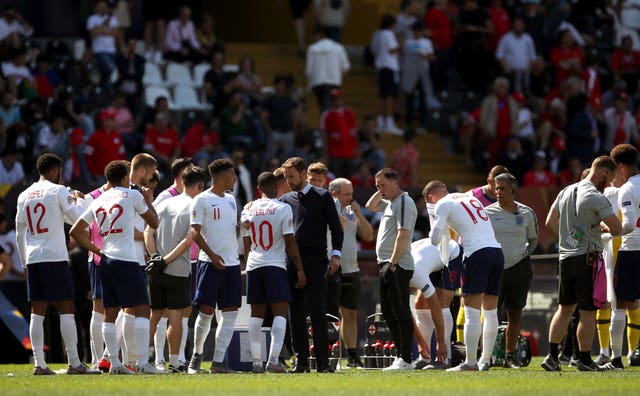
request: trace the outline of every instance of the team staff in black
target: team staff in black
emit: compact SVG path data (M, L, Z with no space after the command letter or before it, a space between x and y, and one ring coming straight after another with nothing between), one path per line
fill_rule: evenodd
M297 357L297 363L292 372L299 373L309 371L308 361L309 349L306 322L307 313L310 313L318 372L331 372L328 362L328 323L326 317L327 276L336 272L340 265L340 258L343 239L343 231L332 196L327 190L311 186L307 181L306 163L300 157L293 157L286 160L282 166L287 183L292 191L282 196L280 200L291 205L293 212L295 237L300 251L303 266L307 280L306 286L301 290L294 287L297 280L296 269L289 265L290 282L292 294L290 323L293 344ZM326 232L328 225L331 235L331 260L327 259L327 243Z

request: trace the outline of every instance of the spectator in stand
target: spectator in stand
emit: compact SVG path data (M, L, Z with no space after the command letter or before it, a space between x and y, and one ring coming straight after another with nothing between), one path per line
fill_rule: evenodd
M480 115L481 109L477 108L468 113L463 113L458 133L464 153L465 163L469 166L474 166L473 153L477 142L483 138L483 134L480 122Z
M330 94L331 103L331 107L322 114L320 122L320 128L323 133L324 147L325 152L329 159L329 168L339 177L347 177L351 174L353 165L357 155L358 141L356 126L355 116L352 110L344 104L342 93L339 89L333 89Z
M450 66L450 55L454 34L454 16L457 16L457 8L454 3L447 0L435 0L432 6L428 8L424 18L424 22L435 48L435 60L431 69L431 75L435 91L439 92L448 88L448 70Z
M212 128L207 128L204 122L199 120L187 130L183 138L181 146L183 156L192 157L194 163L204 169L213 161L220 158L225 158L229 155L220 148L218 133L212 125Z
M566 103L560 98L555 98L549 103L548 110L542 111L540 118L540 124L537 131L538 141L538 148L544 151L552 140L557 137L565 139L566 135L567 118L566 109Z
M356 187L375 188L375 181L370 164L366 160L362 160L356 163L354 172L349 179L355 188Z
M586 57L585 66L581 76L584 86L584 90L588 100L592 102L597 109L600 110L602 102L602 94L599 73L600 66L599 64L599 60L595 54L591 53Z
M342 75L350 69L350 63L344 46L328 38L324 28L317 27L314 31L314 43L308 47L306 57L305 73L308 81L308 85L313 91L320 107L321 111L325 111L329 106L330 102L329 97L329 92L333 89L342 87Z
M512 27L509 13L502 6L502 0L491 0L487 11L488 13L494 28L492 34L487 37L487 43L490 51L495 52L502 37L510 31Z
M416 0L402 0L400 8L400 13L396 17L396 25L394 31L402 46L404 41L412 37L412 25L417 22L418 18L417 17L420 11L420 3Z
M606 130L602 148L606 152L610 152L612 148L618 145L628 143L634 144L634 147L638 142L638 133L636 121L634 117L628 109L628 103L629 97L625 92L621 92L618 96L613 107L606 110L604 114L604 119Z
M328 38L336 42L341 42L343 29L348 17L350 9L349 0L341 0L337 1L333 0L313 0L314 16L315 16L317 25L325 30Z
M16 9L16 8L10 5L5 5L3 11L2 17L0 17L0 55L6 55L5 51L12 48L15 49L23 47L23 41L25 37L30 37L33 33L33 29L31 26Z
M494 82L493 93L484 98L481 105L480 123L484 137L488 139L487 145L488 155L488 166L493 166L498 157L499 153L503 151L509 136L516 133L518 129L518 104L514 98L508 95L509 89L509 81L503 77L497 77Z
M367 115L364 119L363 126L358 132L358 136L360 155L360 157L373 168L371 169L374 173L385 167L386 156L386 152L380 148L380 136L376 129L376 124L375 117L371 115Z
M256 71L255 60L249 56L245 56L240 59L238 66L239 68L239 72L237 76L235 87L243 93L244 99L249 104L252 109L258 104L262 102L262 95L261 93L262 83L260 75Z
M5 147L8 148L15 149L24 167L26 174L30 174L29 173L35 164L34 149L34 139L33 135L29 130L25 122L19 122L8 128L6 128L6 136Z
M456 40L454 57L453 61L460 74L468 90L478 93L485 93L490 80L493 76L494 62L492 58L492 53L487 49L486 42L486 38L494 33L494 27L486 9L479 7L477 0L464 0L463 5L459 13L459 19L458 34Z
M93 57L100 73L100 83L106 94L110 94L111 84L111 76L113 72L117 67L116 62L117 46L121 40L121 34L118 21L116 17L109 13L108 2L104 0L100 0L95 3L94 12L87 20L86 28L91 37Z
M0 120L4 123L4 127L8 128L17 123L21 121L21 116L19 107L15 103L15 95L11 91L7 90L2 96L2 100L0 103Z
M554 71L556 87L558 86L571 75L580 75L585 61L585 56L581 49L576 45L570 30L563 30L558 35L559 45L553 48L549 56Z
M522 18L516 17L513 21L513 29L502 37L498 43L495 56L501 66L504 73L511 83L512 89L517 92L527 93L530 85L529 72L532 63L537 59L535 46L530 35L524 31L525 26Z
M216 35L214 27L215 27L215 22L213 16L209 14L204 14L201 19L201 20L196 29L196 35L199 42L205 51L205 55L207 59L210 59L213 54L218 51L220 52L224 52L224 42Z
M7 147L2 153L0 164L0 184L8 184L13 185L25 183L25 175L23 167L21 163L17 161L17 153L14 147Z
M123 160L126 158L125 153L125 148L120 135L116 128L114 119L115 115L107 111L102 111L98 117L98 122L100 126L89 138L85 147L85 158L89 172L96 183L107 183L104 174L104 169L109 162L116 160Z
M24 98L28 100L33 99L37 97L37 93L33 85L34 81L33 75L27 66L27 52L23 49L17 49L13 51L10 60L2 63L1 70L7 85L7 89L16 97L20 99Z
M396 21L394 16L387 14L382 16L381 21L380 30L374 37L372 48L375 55L375 66L377 73L380 102L379 114L377 120L377 126L379 130L397 135L402 135L401 130L396 127L393 117L398 93L399 71L399 56L400 46L396 39L394 32Z
M238 90L234 90L230 96L228 105L222 109L220 114L221 120L221 132L222 142L225 147L231 147L239 144L248 147L252 147L252 139L250 135L249 126L246 113L248 104L245 100L242 92Z
M403 49L401 81L401 88L405 95L406 105L406 127L410 128L414 127L415 95L418 94L419 110L419 115L418 128L426 130L427 126L427 98L433 97L433 89L429 69L429 63L434 60L434 51L432 43L429 39L424 36L424 27L421 22L416 22L411 27L411 36L406 38Z
M403 145L392 153L391 158L391 166L397 173L399 186L404 189L411 187L418 186L417 182L419 158L419 153L414 146L416 135L416 131L409 128L405 130L403 137Z
M198 63L205 59L206 51L199 42L196 36L194 23L191 19L191 8L187 6L182 6L179 10L177 18L168 23L165 39L165 51L164 55L165 59L180 62L184 62L189 61L194 63Z
M561 172L558 178L559 180L559 186L563 188L571 184L579 182L584 169L579 159L575 157L573 157L568 160L568 165L566 169Z
M134 37L128 37L122 51L117 56L116 61L118 72L118 79L116 83L117 90L125 94L127 98L128 107L138 110L139 106L139 99L143 91L142 79L144 74L145 64L145 58L136 53L137 41Z
M515 135L520 139L525 151L532 152L536 145L536 137L533 122L534 116L531 111L527 106L526 99L522 93L516 91L511 96L516 102L518 107L517 114L517 125Z
M168 7L160 7L156 2L148 0L144 0L142 9L144 24L145 59L147 60L157 62L162 59L162 54L164 51L164 43L166 28L166 22L167 16L165 13L168 9ZM154 28L155 30L155 38L154 35Z
M621 38L621 44L620 48L616 49L611 56L610 68L614 75L614 79L624 79L628 87L636 87L640 78L640 51L634 50L631 36L627 35Z
M529 167L529 160L524 154L520 140L515 136L510 136L508 139L505 150L503 151L498 159L498 163L509 169L511 174L522 184L523 178Z
M35 87L36 87L38 96L42 98L53 99L57 96L57 93L61 91L63 87L62 81L54 69L50 65L48 56L44 54L40 54L37 58L36 63L36 68L33 73Z
M114 116L115 128L121 135L128 157L132 157L141 150L142 144L142 138L134 131L135 121L131 111L126 107L127 99L124 93L117 92L114 96L111 105L106 109Z
M291 13L294 21L294 26L296 38L296 43L298 48L297 52L298 56L303 57L305 54L305 33L306 27L305 18L304 14L309 5L312 0L289 0L289 4Z
M160 96L155 100L154 108L148 108L144 115L142 120L140 132L144 134L148 128L149 128L155 123L155 119L157 114L163 114L170 120L169 124L174 125L172 118L171 112L168 106L168 100L165 96Z
M524 0L524 10L522 16L524 23L526 32L531 35L535 45L536 52L539 54L547 54L547 48L546 41L544 36L545 20L539 9L540 0Z
M152 155L157 160L159 171L167 173L170 169L171 163L180 156L181 152L180 143L177 130L169 125L168 120L164 114L157 114L154 125L146 131L143 147L144 151Z
M224 62L224 53L216 50L211 57L211 67L204 76L204 91L208 102L212 104L214 115L219 116L221 109L227 105L229 97L234 85L234 80L223 70Z
M568 117L569 123L567 134L567 149L566 154L571 157L574 156L579 158L583 167L589 167L595 153L595 144L599 134L597 118L597 110L592 103L586 100L586 96L576 98L576 105L580 110L572 117Z
M557 185L557 180L555 175L547 167L546 155L544 151L538 150L534 156L534 161L530 170L524 175L523 182L523 186L528 187L549 187Z
M67 129L68 125L64 116L59 113L54 113L51 117L49 123L43 125L38 131L37 138L36 150L38 154L49 153L55 154L63 160L63 171L67 171L64 167L69 154L69 140L67 134Z
M265 159L270 159L274 157L282 159L293 150L295 137L296 107L297 105L287 93L287 86L285 77L281 75L276 75L273 81L275 93L266 98L263 104L261 115L262 124L267 136L267 140L265 154Z

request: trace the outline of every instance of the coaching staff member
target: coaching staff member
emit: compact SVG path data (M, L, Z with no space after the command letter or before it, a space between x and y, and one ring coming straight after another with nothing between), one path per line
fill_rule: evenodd
M517 189L517 179L509 173L502 173L495 178L495 187L497 202L485 207L495 233L496 238L502 247L505 261L502 284L498 305L499 309L503 305L506 309L508 323L506 334L506 354L503 366L507 368L519 368L514 353L521 326L522 310L526 304L526 300L533 274L529 257L537 245L538 237L538 226L536 216L532 209L516 201L514 195Z
M279 200L290 205L293 212L295 238L300 251L302 264L307 279L306 286L302 289L294 288L297 281L296 268L292 265L288 266L292 297L290 308L291 314L290 320L293 346L297 355L297 363L293 373L309 372L308 359L309 349L306 322L306 314L310 313L317 363L317 371L322 373L331 372L328 363L328 324L326 316L327 278L339 269L342 243L343 243L343 229L331 194L325 189L311 186L307 180L307 166L304 160L298 157L293 157L286 160L282 166L287 183L292 191L282 196ZM331 234L331 259L327 260L327 225Z
M384 370L413 370L411 346L414 328L414 324L409 303L409 283L414 271L414 264L410 246L417 216L417 209L412 198L399 187L397 174L393 169L385 168L375 174L375 180L377 192L371 196L366 205L367 209L373 212L383 212L377 236L376 247L377 260L380 268L380 287L381 309L387 323L398 348L398 355L393 364Z
M546 226L559 237L559 285L558 308L550 324L549 341L549 353L541 365L546 371L562 371L558 359L558 346L566 332L568 321L577 305L581 317L577 331L579 351L578 371L599 371L603 368L595 364L590 356L590 352L595 330L595 316L597 308L593 304L592 263L601 256L603 250L602 233L609 232L614 236L621 235L622 227L608 200L602 193L605 187L609 186L616 173L616 164L610 156L600 156L593 161L588 175L581 181L566 187L560 192L553 203L546 220Z

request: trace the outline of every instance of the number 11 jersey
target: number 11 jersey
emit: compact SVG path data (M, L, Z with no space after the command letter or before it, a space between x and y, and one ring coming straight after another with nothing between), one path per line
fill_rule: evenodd
M493 228L483 206L478 199L471 195L456 193L451 193L438 201L435 206L435 221L434 228L446 230L447 223L462 239L462 244L464 247L464 256L469 257L476 251L486 247L501 248L501 245L496 240Z
M290 206L274 199L258 199L251 204L250 208L245 208L242 213L241 218L241 223L250 222L250 229L242 228L242 235L251 237L251 251L248 258L247 265L247 271L266 266L273 266L286 269L286 256L284 235L293 234L293 217L292 210Z

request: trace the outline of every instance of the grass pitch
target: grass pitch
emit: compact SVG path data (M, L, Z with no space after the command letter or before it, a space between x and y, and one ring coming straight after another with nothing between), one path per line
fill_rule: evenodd
M242 394L257 395L301 395L312 394L343 395L414 394L479 395L506 395L510 394L529 395L636 395L640 394L640 367L626 367L624 371L615 372L585 373L576 372L574 368L563 367L562 373L547 373L540 366L541 358L534 358L530 366L518 370L493 368L488 372L471 372L455 373L416 371L410 372L383 372L375 370L343 370L333 374L278 375L270 374L213 375L205 374L192 376L182 375L113 377L108 375L92 376L77 376L33 377L31 365L0 365L0 395L74 395L133 394L138 395L157 394L183 396L215 394L234 395ZM61 369L62 365L51 365L53 369Z

